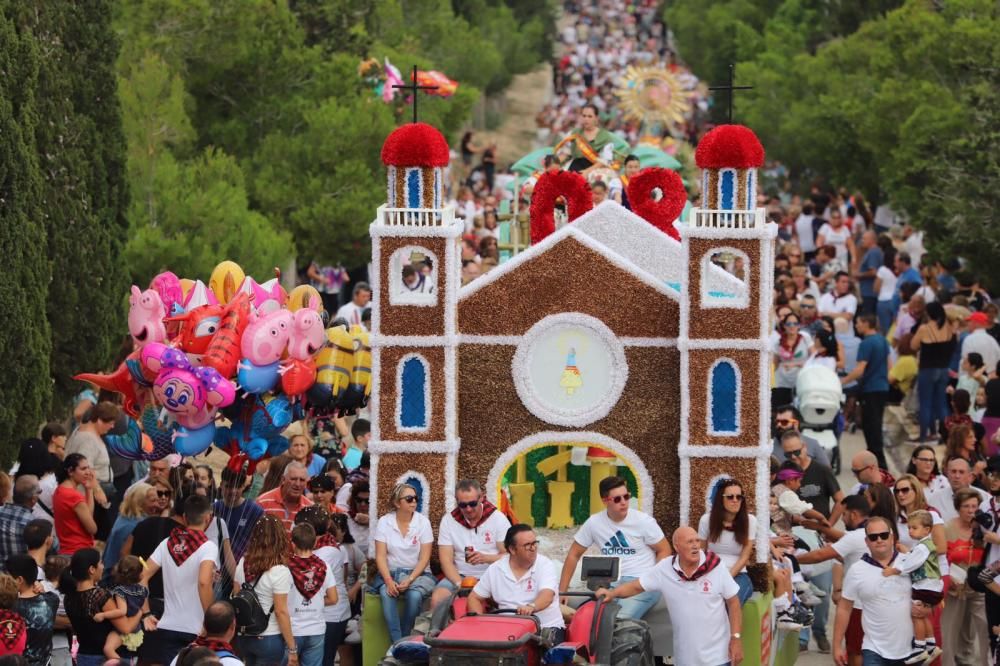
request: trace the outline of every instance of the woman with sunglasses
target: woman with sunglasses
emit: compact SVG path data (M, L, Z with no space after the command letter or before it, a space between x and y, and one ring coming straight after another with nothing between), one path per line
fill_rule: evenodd
M798 374L810 356L812 343L810 337L800 330L800 321L798 315L791 313L786 315L779 321L779 338L773 349L775 381L772 391L772 407L792 403L796 381Z
M739 587L738 594L741 606L749 599L754 590L746 569L754 544L754 539L757 529L757 522L755 516L747 511L743 487L738 480L727 478L717 482L712 499L712 505L709 512L702 515L699 521L698 534L701 541L703 550L715 552L727 568Z
M906 473L915 476L922 485L925 500L939 491L950 488L947 477L941 473L935 450L931 445L919 445L913 451Z
M954 492L954 507L959 515L946 523L945 530L951 585L946 585L945 603L941 618L941 632L944 637L942 664L988 664L988 641L984 593L973 590L968 584L967 577L969 567L982 563L984 551L981 529L974 518L982 500L979 494L970 487Z
M897 525L899 532L898 543L911 549L917 542L909 536L907 516L917 510L925 510L931 514L933 521L931 535L940 558L942 567L942 575L946 574L948 569L945 555L947 548L947 542L945 536L944 520L936 509L927 503L925 495L924 486L916 476L908 473L900 476L893 489L898 510Z
M410 634L423 602L430 594L436 582L429 572L429 565L434 539L432 528L429 520L417 510L418 496L416 489L406 484L398 484L391 494L390 501L395 510L381 517L374 531L375 557L377 573L372 585L372 591L380 595L383 615L393 643ZM397 601L401 596L404 602L401 615Z

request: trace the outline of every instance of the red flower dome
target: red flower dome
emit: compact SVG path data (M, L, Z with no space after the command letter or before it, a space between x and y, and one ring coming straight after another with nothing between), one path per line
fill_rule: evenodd
M406 124L393 131L384 142L381 153L383 165L401 167L444 167L448 165L450 157L448 144L439 130L428 124L419 122Z
M765 154L764 149L759 140L752 130L742 125L720 125L708 132L698 144L695 155L696 164L703 169L738 168L736 169L755 168L763 166Z

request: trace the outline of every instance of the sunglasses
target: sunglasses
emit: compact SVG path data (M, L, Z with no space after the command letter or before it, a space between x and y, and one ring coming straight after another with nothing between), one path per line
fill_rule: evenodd
M894 489L894 493L898 495L907 494L911 492L913 488L907 487L897 487Z
M605 498L612 503L618 504L623 501L627 502L631 499L631 495L628 493L626 493L618 496Z
M369 500L370 501L368 497L358 497L356 501L357 504L369 504Z
M480 500L472 500L474 501L462 502L458 502L458 507L462 509L470 508L474 508L478 506Z
M891 532L885 531L886 532L870 533L866 534L866 539L871 542L875 542L881 540L886 541L891 537Z
M170 497L171 493L170 491L161 490L157 490L156 492L158 497L161 498L165 498Z
M803 451L803 448L797 449L797 450L785 452L786 458L795 458L800 457Z
M742 501L744 497L742 494L727 494L729 495L724 495L724 499L729 500L737 500Z
M400 500L404 502L410 503L414 503L417 501L417 497L414 495L410 496L401 497Z
M859 469L851 469L852 473L856 476L859 476L860 474L871 466L870 465Z
M794 322L788 321L790 322L784 322L784 326L787 327L798 327L800 326L799 322Z
M816 307L815 305L809 304L800 304L800 309L815 309Z

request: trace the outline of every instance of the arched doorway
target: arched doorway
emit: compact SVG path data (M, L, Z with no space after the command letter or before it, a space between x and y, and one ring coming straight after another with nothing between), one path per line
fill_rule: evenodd
M554 446L585 446L598 448L613 454L628 467L636 482L638 508L648 514L653 514L654 489L653 482L645 465L637 454L619 441L600 433L588 431L544 431L525 437L509 447L505 451L494 463L488 474L486 490L491 503L498 504L500 500L500 492L505 473L515 464L520 456L541 447Z

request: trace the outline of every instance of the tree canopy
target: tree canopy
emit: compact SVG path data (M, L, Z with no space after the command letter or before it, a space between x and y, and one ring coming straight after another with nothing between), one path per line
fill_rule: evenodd
M678 0L666 10L684 56L701 76L713 80L731 57L736 61L738 82L755 87L736 101L736 120L757 130L770 158L780 160L798 174L859 190L871 199L892 204L925 232L932 251L940 257L963 256L977 274L988 276L1000 255L1000 233L992 223L1000 194L1000 107L997 103L1000 87L1000 40L1000 6L990 0L825 3L817 0L729 0L714 2ZM724 30L707 19L724 13L731 24Z

